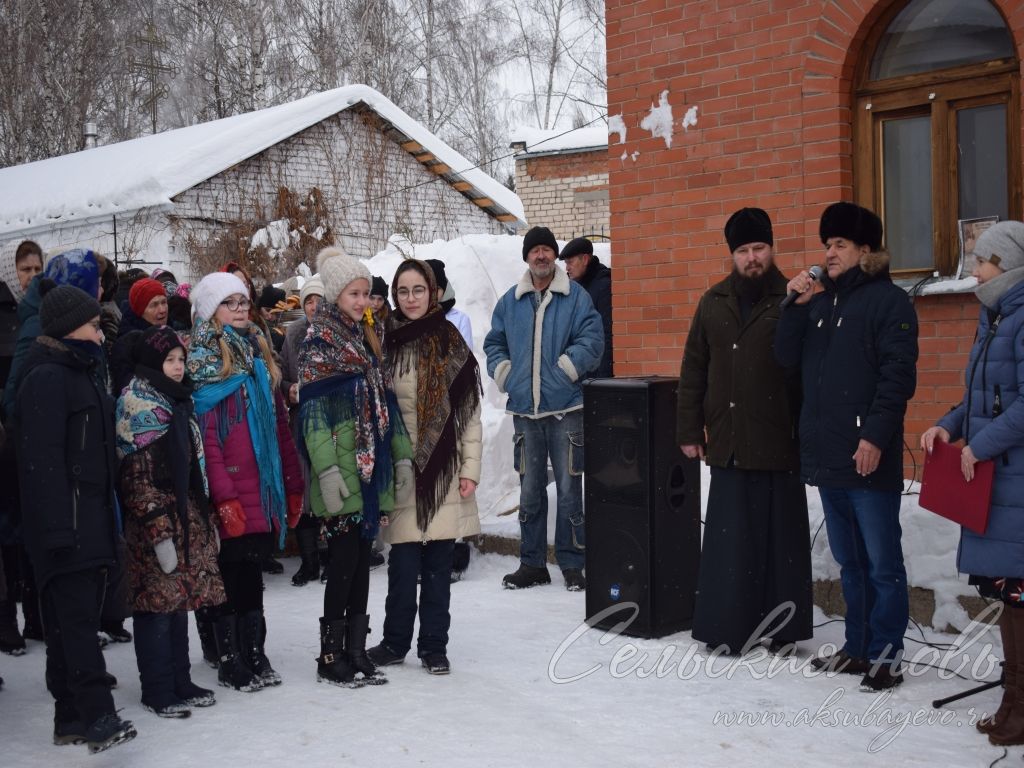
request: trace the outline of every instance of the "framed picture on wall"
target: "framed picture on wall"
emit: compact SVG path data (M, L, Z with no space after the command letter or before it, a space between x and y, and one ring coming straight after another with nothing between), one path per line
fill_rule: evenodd
M984 217L958 220L958 228L960 240L960 250L958 267L956 277L960 279L971 276L974 266L974 246L977 239L984 231L999 220L998 216Z

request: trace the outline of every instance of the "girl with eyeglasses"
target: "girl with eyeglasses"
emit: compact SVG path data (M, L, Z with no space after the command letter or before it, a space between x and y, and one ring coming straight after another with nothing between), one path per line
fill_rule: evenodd
M247 286L236 275L220 272L205 276L189 295L196 312L187 369L197 388L193 396L202 431L211 499L217 510L221 543L219 561L228 601L199 618L202 623L212 618L220 684L246 692L281 683L281 679L268 660L265 649L266 630L261 563L275 547L282 548L287 527L293 527L302 512L303 479L288 424L287 410L278 389L281 375L265 335L248 317L249 299Z
M457 328L447 320L438 299L434 274L429 264L412 259L401 262L391 285L396 307L385 340L385 359L393 378L396 395L413 447L414 487L399 497L383 538L391 544L388 567L388 592L382 642L368 652L376 665L400 664L411 647L417 611L420 619L416 653L429 674L449 674L447 648L450 623L450 589L455 539L480 533L475 491L480 477L482 434L480 415L481 386L478 363Z

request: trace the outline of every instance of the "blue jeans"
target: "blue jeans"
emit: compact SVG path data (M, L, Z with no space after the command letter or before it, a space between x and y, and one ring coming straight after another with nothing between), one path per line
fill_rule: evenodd
M877 661L900 661L903 653L903 638L909 619L907 584L901 542L901 528L899 520L900 492L888 491L819 488L831 551L840 566L843 594L847 605L844 650L851 656Z
M547 490L547 466L549 457L555 478L557 503L555 537L556 561L561 569L584 569L584 523L582 498L583 448L583 413L581 409L570 412L559 418L552 416L536 419L514 416L514 461L521 483L520 509L521 541L521 561L525 566L542 567L546 566L548 501Z
M388 592L385 605L386 614L383 629L383 643L397 654L404 656L410 650L417 611L417 579L421 582L418 606L420 625L417 643L417 655L421 657L433 653L446 653L450 620L450 596L452 561L454 540L439 540L425 543L413 542L392 545L388 557Z

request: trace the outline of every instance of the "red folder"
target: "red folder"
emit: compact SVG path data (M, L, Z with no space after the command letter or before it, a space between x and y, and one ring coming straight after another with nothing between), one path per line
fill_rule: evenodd
M984 534L987 525L990 507L994 469L993 460L980 461L975 464L975 476L969 483L964 479L961 469L961 449L936 439L931 454L926 454L919 502L920 506L961 525L979 534Z

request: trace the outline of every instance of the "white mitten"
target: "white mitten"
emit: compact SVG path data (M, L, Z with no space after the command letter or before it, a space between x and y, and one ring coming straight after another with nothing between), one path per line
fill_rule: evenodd
M348 498L350 494L339 468L336 464L318 475L321 494L328 514L335 515L340 513L344 505L344 500Z
M396 463L395 468L395 500L396 508L410 506L415 503L415 476L411 461L406 459Z
M170 574L177 568L178 560L173 540L171 539L164 539L156 544L154 548L160 569L166 574Z

